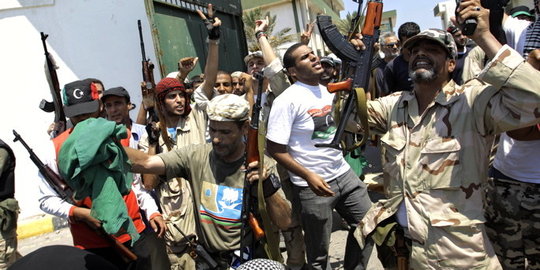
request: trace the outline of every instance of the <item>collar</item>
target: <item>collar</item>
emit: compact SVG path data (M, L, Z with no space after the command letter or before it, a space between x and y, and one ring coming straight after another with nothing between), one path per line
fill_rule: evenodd
M455 102L459 99L461 93L463 93L463 87L458 86L453 80L450 80L436 96L434 102L439 104L443 106L446 106ZM398 105L398 108L403 108L407 106L412 100L416 100L415 91L402 91L402 97Z
M191 114L185 117L180 117L180 119L177 124L177 130L179 130L185 132L190 131L190 126L189 122L190 116Z

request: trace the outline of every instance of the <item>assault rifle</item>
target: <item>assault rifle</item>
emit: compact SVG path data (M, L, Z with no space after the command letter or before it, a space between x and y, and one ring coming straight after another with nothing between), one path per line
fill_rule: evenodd
M41 39L42 43L46 60L46 69L45 71L50 90L52 95L53 101L49 102L44 99L41 101L39 106L43 111L48 112L55 112L55 116L54 121L56 125L56 129L52 131L51 136L54 138L65 130L66 126L66 117L63 108L61 96L61 91L58 78L56 71L57 67L54 60L53 56L49 53L47 48L46 41L48 35L40 31Z
M147 108L148 114L147 123L152 122L158 122L159 118L154 109L155 104L154 103L155 88L156 86L153 74L154 64L148 59L146 57L144 44L142 32L141 20L137 20L139 33L140 43L142 58L142 72L144 84L142 87L143 106Z
M255 103L253 107L249 130L248 130L246 150L246 169L248 164L256 161L260 161L260 153L258 147L258 140L259 118L260 112L262 107L261 103L263 91L263 80L264 78L262 72L258 72L252 75L258 82L258 94ZM262 239L265 235L264 231L260 226L258 221L251 211L251 203L252 199L251 194L251 185L248 180L246 171L246 176L244 181L243 198L242 202L241 221L242 221L241 234L240 263L244 263L244 236L245 232L244 228L247 222L251 228L254 236L256 240ZM264 200L264 197L260 197L259 200Z
M362 125L365 131L360 142L356 142L351 146L347 146L342 139L349 117L356 106L360 116L361 115L367 116L367 108L365 102L365 89L368 89L372 60L374 52L373 46L377 41L379 37L383 5L381 0L372 0L368 1L364 25L361 31L366 50L360 51L356 50L353 45L349 42L354 35L359 24L359 20L362 8L362 0L358 0L359 4L357 16L353 21L348 40L338 31L337 27L333 24L330 16L321 15L317 16L317 23L322 37L326 44L344 63L344 78L349 78L348 81L328 84L328 91L332 93L339 91L350 91L342 110L339 119L339 123L334 137L331 143L327 144L316 144L317 147L329 147L346 151L351 151L359 147L367 140L368 136L367 117L361 117Z
M40 160L39 158L27 144L19 134L13 129L13 133L15 137L14 142L19 141L26 149L30 155L30 158L37 167L39 171L47 182L57 193L62 199L70 203L75 205L73 198L73 191L71 187L67 184L63 178L56 173L49 167ZM106 233L102 227L96 233L101 236L107 240L122 256L126 262L136 261L137 257L134 253L121 243L117 239Z

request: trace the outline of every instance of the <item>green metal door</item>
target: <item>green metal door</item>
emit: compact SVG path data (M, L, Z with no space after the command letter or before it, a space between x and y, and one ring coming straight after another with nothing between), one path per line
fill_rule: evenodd
M166 76L169 72L177 71L177 63L180 58L192 56L199 57L199 63L189 77L202 73L207 59L207 30L195 10L200 9L206 10L207 1L189 1L171 0L163 1L153 0L153 7L153 30L154 40L158 42L156 47L159 60L162 77ZM219 69L230 72L246 69L242 59L247 53L247 47L241 19L241 7L240 0L231 0L227 1L212 1L216 16L222 20L219 60Z

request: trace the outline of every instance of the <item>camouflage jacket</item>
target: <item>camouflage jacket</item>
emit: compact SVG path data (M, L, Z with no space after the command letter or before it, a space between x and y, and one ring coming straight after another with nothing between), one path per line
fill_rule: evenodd
M538 123L540 119L540 84L535 81L540 72L524 62L523 57L505 45L477 78L459 87L451 80L435 98L421 116L418 110L418 102L413 92L399 92L368 103L369 122L371 131L382 135L381 142L386 151L384 158L384 186L387 199L374 204L359 225L356 236L361 244L380 222L394 215L402 201L405 203L410 237L413 241L410 269L485 269L492 261L492 248L485 235L483 224L482 193L481 185L487 176L489 150L494 135L505 131Z

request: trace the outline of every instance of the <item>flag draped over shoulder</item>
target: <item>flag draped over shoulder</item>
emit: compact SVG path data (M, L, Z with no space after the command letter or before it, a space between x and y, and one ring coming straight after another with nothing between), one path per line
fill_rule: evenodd
M131 166L126 153L120 143L120 139L128 137L125 125L118 125L114 122L99 118L91 118L77 124L73 131L61 147L58 159L59 170L62 176L75 192L74 199L81 200L88 196L92 199L91 215L102 222L104 230L109 234L118 235L127 233L132 237L132 244L138 239L139 235L128 213L127 208L122 196L130 192L133 179L130 170Z

